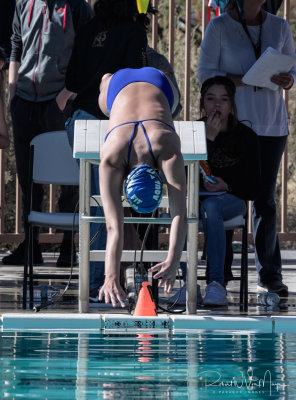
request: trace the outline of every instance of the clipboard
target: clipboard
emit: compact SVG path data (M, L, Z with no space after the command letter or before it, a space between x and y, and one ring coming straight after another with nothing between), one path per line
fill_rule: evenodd
M269 90L276 90L280 87L270 81L270 77L276 74L283 72L289 72L293 66L296 62L296 55L286 55L281 53L277 50L269 46L261 55L259 59L257 60L243 77L242 82L248 85L268 88Z

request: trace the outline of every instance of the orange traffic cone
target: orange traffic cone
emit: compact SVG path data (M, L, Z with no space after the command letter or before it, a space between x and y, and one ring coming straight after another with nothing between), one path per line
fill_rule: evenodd
M148 281L144 281L143 283L142 281L142 287L139 293L139 295L135 310L133 314L133 316L157 316L155 303L153 300L152 295L149 289L149 283Z

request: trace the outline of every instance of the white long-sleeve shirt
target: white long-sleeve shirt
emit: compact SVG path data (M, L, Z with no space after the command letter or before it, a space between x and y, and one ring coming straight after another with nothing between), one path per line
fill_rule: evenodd
M252 45L240 22L235 20L226 13L219 17L212 19L207 27L201 46L198 74L199 81L203 83L206 79L219 75L233 74L238 75L244 75L256 60ZM238 119L250 126L260 136L283 136L288 135L288 118L283 96L283 91L280 87L275 91L265 88L254 91L254 87L250 86L237 87L236 98L236 103L238 111ZM284 54L295 55L293 39L289 25L283 18L268 13L262 27L262 43L261 50L262 54L270 46ZM260 26L247 26L254 44L258 42ZM296 86L296 65L288 71L294 78L294 86Z

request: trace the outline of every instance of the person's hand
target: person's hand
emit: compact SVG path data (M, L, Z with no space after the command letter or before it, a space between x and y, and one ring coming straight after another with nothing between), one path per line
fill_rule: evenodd
M218 177L214 176L215 179L217 183L215 184L212 183L205 179L203 183L204 188L209 192L227 191L228 190L228 186L226 182L220 177Z
M273 75L270 79L272 83L276 84L282 88L287 90L291 88L293 86L294 80L292 76L288 73L278 73L280 74Z
M211 140L215 140L216 137L219 133L221 129L221 121L220 112L216 111L211 112L208 116L205 123L206 127L206 132L207 138Z
M63 88L58 94L56 98L56 102L58 106L61 111L65 111L64 110L66 106L67 102L72 95L74 93L69 91L65 88Z
M60 91L62 92L59 92L56 98L56 102L58 106L58 108L62 111L64 111L68 99L65 95L64 90Z
M104 296L105 300L105 303L112 303L112 307L116 307L116 304L118 301L123 309L126 305L124 301L127 300L127 296L120 284L118 279L114 279L108 278L106 276L104 284L100 290L99 293L99 301L102 301Z
M158 271L153 277L153 279L157 279L160 278L159 280L158 287L164 285L164 291L169 294L173 287L176 277L176 268L174 268L170 262L166 261L159 263L149 269L149 271L153 272Z

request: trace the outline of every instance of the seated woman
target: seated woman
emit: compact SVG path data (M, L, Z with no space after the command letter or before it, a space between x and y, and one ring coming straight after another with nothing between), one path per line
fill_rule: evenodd
M5 118L6 109L5 108L5 75L3 69L5 65L6 61L6 56L4 51L0 46L0 149L8 148L9 144L9 139L7 126Z
M212 195L201 196L200 213L206 238L207 249L207 257L209 269L209 280L203 301L203 305L227 305L228 302L224 285L224 267L226 238L223 221L230 219L238 215L246 213L246 200L253 200L257 195L260 183L259 145L257 136L251 128L237 121L235 98L236 89L234 83L228 78L221 76L216 76L205 81L201 87L200 110L206 125L206 130L208 154L208 162L216 183L204 179L202 183L203 189Z
M103 76L100 88L99 106L105 113L109 112L110 116L106 138L100 154L101 159L99 171L100 188L107 229L107 239L105 263L105 282L99 293L99 299L116 306L117 301L124 307L127 297L119 282L120 262L123 246L123 208L121 198L123 184L126 196L132 208L141 213L149 213L158 207L162 194L162 179L159 172L163 174L167 185L172 221L168 254L166 260L152 267L153 272L158 271L153 278L160 278L159 286L164 285L165 292L170 292L173 286L184 243L187 225L186 212L186 181L184 163L180 148L180 140L174 129L171 111L174 105L174 94L172 85L163 73L155 68L147 67L139 69L124 69L117 71L114 75L108 74Z

